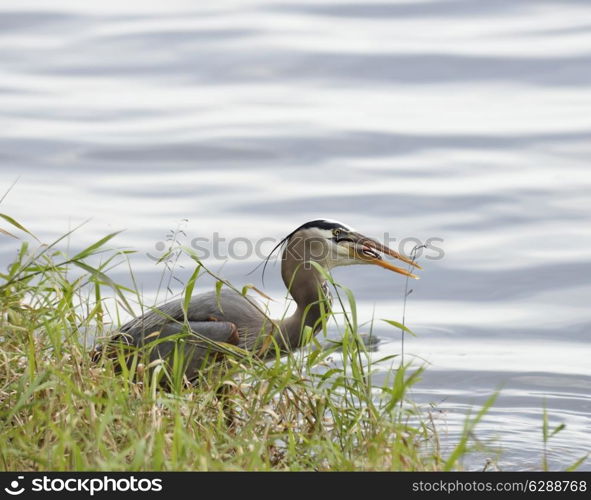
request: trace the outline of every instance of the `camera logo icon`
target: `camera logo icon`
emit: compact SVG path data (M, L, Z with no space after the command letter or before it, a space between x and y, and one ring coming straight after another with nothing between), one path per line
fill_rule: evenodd
M25 490L24 486L19 489L19 484L18 480L24 479L24 476L18 476L17 480L13 480L10 484L10 486L3 489L10 495L14 496L22 494Z

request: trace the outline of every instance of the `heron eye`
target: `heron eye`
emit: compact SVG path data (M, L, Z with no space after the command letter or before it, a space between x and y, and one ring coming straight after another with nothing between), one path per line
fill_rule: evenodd
M336 238L337 237L341 234L341 230L339 229L335 229L333 230L333 234Z

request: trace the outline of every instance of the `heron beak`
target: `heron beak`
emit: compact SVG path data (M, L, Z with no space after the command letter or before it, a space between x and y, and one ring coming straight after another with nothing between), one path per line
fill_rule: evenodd
M377 241L357 233L353 235L354 244L352 248L354 258L370 264L377 265L384 268L415 279L419 279L419 277L400 267L391 264L383 259L380 253L387 255L402 261L417 269L423 269L416 262L402 255L383 244Z

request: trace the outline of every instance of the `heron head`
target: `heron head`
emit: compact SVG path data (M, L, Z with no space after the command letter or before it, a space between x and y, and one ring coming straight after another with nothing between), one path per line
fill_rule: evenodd
M284 258L293 258L300 261L314 260L328 269L340 266L360 264L369 264L376 265L409 277L419 279L414 274L385 260L382 256L388 256L399 260L421 270L421 267L413 261L374 239L363 235L347 225L332 220L320 219L305 223L290 234L286 239L288 243L284 252Z

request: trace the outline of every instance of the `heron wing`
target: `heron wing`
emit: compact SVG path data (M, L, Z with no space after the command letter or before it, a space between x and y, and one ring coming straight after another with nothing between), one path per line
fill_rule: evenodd
M238 346L239 340L238 331L234 323L223 321L212 320L210 321L188 322L188 324L170 323L165 325L150 338L145 338L146 346L150 341L155 341L155 347L149 351L150 361L161 359L173 359L175 346L180 345L172 341L166 341L166 337L177 336L183 339L182 345L183 358L182 362L186 365L185 372L190 380L195 376L206 360L215 360L224 353L222 347L215 344L224 343Z
M111 351L117 353L117 349L110 349L123 344L139 347L146 347L150 353L150 361L169 357L177 344L173 339L165 340L169 337L181 334L190 334L183 341L185 357L187 364L187 373L197 373L206 358L219 356L220 349L206 339L216 342L222 342L247 348L257 336L266 322L265 317L244 296L229 290L222 290L220 294L210 292L197 295L190 302L188 309L185 314L181 300L173 300L138 317L123 325L117 334L111 338L106 345L98 347L93 354L93 359L97 360L103 355L108 356Z

